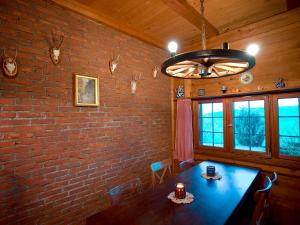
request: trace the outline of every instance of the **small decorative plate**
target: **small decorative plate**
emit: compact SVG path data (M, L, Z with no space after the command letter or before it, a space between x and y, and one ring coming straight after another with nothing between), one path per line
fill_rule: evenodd
M243 84L249 84L253 81L253 77L251 73L245 72L246 73L242 73L240 77L240 82Z
M177 204L188 204L192 202L193 202L194 198L193 194L192 194L188 192L186 192L186 197L183 199L179 199L175 197L175 192L171 192L168 196L168 200L169 199L173 202Z

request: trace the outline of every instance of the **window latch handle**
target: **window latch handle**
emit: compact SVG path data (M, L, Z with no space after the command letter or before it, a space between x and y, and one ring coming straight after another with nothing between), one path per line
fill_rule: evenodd
M226 126L231 127L232 127L232 124L229 124Z

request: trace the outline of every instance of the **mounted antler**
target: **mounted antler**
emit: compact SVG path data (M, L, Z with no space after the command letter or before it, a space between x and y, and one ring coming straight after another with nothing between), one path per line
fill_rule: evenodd
M155 80L157 78L158 70L159 72L159 67L157 66L155 66L152 71L152 75Z
M131 85L131 93L134 94L135 94L137 87L137 82L140 78L141 80L142 74L141 72L139 75L132 76Z
M117 57L113 56L111 60L109 62L109 68L112 75L114 72L117 68L119 62L120 56L121 55L117 55Z
M49 49L50 56L52 61L54 65L58 65L60 63L61 57L61 49L60 49L64 39L64 35L59 35L53 31L52 32L52 41L51 45L52 45Z
M17 53L18 53L16 48L7 48L7 50L14 51L15 53L13 57L11 57L7 52L5 48L3 52L4 56L2 66L4 72L4 76L5 75L11 78L16 76L18 71L16 59L17 57Z
M142 75L142 73L138 74L140 75L135 75L134 78L132 76L133 80L137 81L137 80L141 79Z
M17 56L18 51L17 50L16 48L7 48L7 50L10 50L15 52L14 56L12 57L10 57L7 53L5 48L3 51L5 59L6 58L10 58L15 60Z
M60 48L62 44L64 39L64 35L59 35L59 39L58 40L57 36L52 36L53 43L55 48L57 49L61 49Z

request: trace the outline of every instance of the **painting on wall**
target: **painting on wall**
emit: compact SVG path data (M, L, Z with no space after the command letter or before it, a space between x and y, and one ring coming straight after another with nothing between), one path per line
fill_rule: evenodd
M99 106L99 79L95 77L85 76L87 75L81 75L75 74L75 105L78 106Z

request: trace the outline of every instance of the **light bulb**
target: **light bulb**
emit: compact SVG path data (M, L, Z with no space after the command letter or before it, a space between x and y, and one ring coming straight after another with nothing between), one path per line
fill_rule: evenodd
M174 41L172 41L168 43L168 49L170 52L171 53L176 53L176 52L178 48L178 44Z
M258 53L260 48L259 47L257 44L250 44L249 46L248 44L247 50L246 48L247 53L254 56Z

